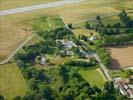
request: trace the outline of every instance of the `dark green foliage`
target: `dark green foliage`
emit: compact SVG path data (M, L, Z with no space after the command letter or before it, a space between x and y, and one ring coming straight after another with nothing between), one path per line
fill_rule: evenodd
M21 100L21 97L20 96L16 96L13 100ZM1 100L1 99L0 98L0 100Z
M73 25L71 23L67 25L68 27L68 28L72 29L73 27Z
M122 34L124 35L119 35L115 36L117 35L111 36L105 36L104 39L104 45L110 46L115 45L128 44L133 42L133 34Z
M73 33L69 30L67 28L61 27L62 28L58 28L50 31L41 31L37 32L37 34L45 39L51 39L49 38L56 39L62 39L66 37L68 35L73 35Z
M4 98L1 94L0 96L0 100L4 100Z
M128 17L128 15L126 11L124 9L119 15L120 18L123 23L125 24L126 28L131 28L132 27L133 29L133 20L130 19L130 17Z
M33 78L32 78L28 80L28 85L31 90L35 90L37 87L37 80L36 80Z
M110 65L110 58L108 54L104 48L97 48L97 53L102 63L107 67L111 66Z
M62 75L64 83L67 83L69 79L68 71L66 67L62 65L59 70L59 74Z
M96 66L97 65L97 61L94 59L92 59L92 62L83 61L79 60L81 61L70 61L66 63L66 65L80 67L84 67L84 68Z
M86 23L85 27L88 29L92 29L91 25L87 22Z
M39 92L42 96L44 99L49 100L54 100L53 96L52 95L52 90L48 85L42 84L39 86Z

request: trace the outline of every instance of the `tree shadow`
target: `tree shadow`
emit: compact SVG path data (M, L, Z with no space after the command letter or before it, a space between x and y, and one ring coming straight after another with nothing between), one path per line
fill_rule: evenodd
M109 69L114 70L118 70L122 67L121 66L117 59L115 59L111 58L111 68Z

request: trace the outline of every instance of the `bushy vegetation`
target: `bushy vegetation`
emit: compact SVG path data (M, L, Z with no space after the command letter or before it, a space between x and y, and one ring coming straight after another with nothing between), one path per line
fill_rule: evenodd
M48 38L57 39L61 39L66 37L70 35L73 35L73 33L69 30L63 27L60 28L59 28L49 31L40 31L36 33L40 35L39 36L43 37L45 39L50 39Z
M120 35L116 35L118 36L114 35L110 36L105 36L104 39L104 45L107 46L120 45L133 43L133 34L124 34Z
M92 59L92 60L88 62L89 61L76 60L78 61L70 61L65 64L69 66L82 67L84 68L93 67L97 65L97 61L94 59Z
M98 48L97 51L97 53L101 61L106 67L110 67L110 57L108 53L106 52L105 48Z
M97 31L101 36L101 40L100 40L97 42L95 42L96 49L95 49L101 61L105 66L109 67L110 65L110 57L108 53L107 53L105 48L106 46L123 45L129 44L133 43L133 33L132 35L133 27L133 19L131 19L128 15L128 13L124 10L118 15L119 17L121 22L113 23L112 25L105 23L103 23L103 21L101 17L100 16L96 16L96 19L94 23L93 24L89 24L89 22L86 22L85 28L86 27L88 29L93 29ZM121 23L122 21L122 25Z

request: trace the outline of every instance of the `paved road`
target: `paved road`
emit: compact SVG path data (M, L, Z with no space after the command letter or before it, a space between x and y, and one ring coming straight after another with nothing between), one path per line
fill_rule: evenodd
M0 11L0 16L2 16L6 15L19 13L23 12L27 12L40 9L53 7L62 6L68 4L77 3L81 1L82 0L62 0L64 1L59 1L48 3L47 3L36 5L25 7L17 8L13 9L5 10Z
M30 37L17 48L7 59L2 62L0 62L0 65L7 63L18 51L19 50L28 42L35 36L38 34L34 34Z
M99 64L101 69L103 72L105 76L108 81L112 81L112 79L110 75L109 74L109 70L106 68L107 67L103 65L100 60L97 54L93 54L93 55L100 64Z

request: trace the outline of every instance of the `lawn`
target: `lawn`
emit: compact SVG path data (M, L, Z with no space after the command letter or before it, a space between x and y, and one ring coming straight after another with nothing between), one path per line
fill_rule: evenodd
M65 58L61 57L52 55L47 55L48 60L49 58L50 63L52 63L56 65L59 65L72 60L76 59L76 57L63 57Z
M11 9L15 8L28 6L35 5L43 3L53 2L56 1L60 1L58 0L0 0L0 10Z
M11 100L16 96L22 96L26 93L27 89L26 82L21 73L19 68L14 64L16 63L11 63L9 64L1 65L0 68L0 94L4 96L5 98L6 99Z
M84 35L89 37L91 34L92 32L94 36L95 35L98 35L99 33L93 30L85 29L73 29L73 32L77 38L79 35Z
M81 69L79 70L79 74L87 81L88 81L91 86L95 86L95 85L99 87L100 88L102 88L103 87L106 80L104 76L99 68L95 69Z
M111 71L108 73L112 76L111 77L115 78L118 77L127 78L128 76L127 72L125 71Z
M36 43L40 43L38 42L43 41L43 37L42 39L41 37L37 35L34 37L27 43L26 44L25 46L32 45L34 45Z

